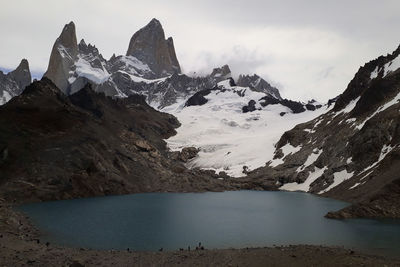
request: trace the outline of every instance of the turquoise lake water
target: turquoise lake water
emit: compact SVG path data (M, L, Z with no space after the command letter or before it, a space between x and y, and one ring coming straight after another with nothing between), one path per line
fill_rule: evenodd
M67 246L100 249L127 249L143 251L155 251L161 248L165 250L175 250L189 246L193 249L200 241L205 248L237 248L295 244L305 244L342 246L376 254L400 255L400 221L380 220L334 220L323 218L327 212L345 207L347 203L303 193L252 191L236 191L232 192L182 193L151 193L70 200L28 204L17 208L28 215L43 234L42 239L49 242Z

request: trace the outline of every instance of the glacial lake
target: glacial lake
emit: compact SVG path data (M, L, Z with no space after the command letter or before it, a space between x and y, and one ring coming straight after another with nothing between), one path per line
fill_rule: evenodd
M192 250L200 241L206 249L219 248L238 248L296 244L307 244L333 246L342 246L370 253L393 256L400 255L400 221L388 220L334 220L323 218L327 212L345 207L347 203L303 193L251 191L236 191L232 192L182 193L152 193L69 200L28 204L16 208L28 215L43 234L40 240L67 246L98 249L136 250L141 251L176 250L190 246Z

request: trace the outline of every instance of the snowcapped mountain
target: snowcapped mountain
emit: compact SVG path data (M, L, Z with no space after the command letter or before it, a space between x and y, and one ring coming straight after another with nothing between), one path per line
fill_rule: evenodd
M211 73L203 77L190 77L182 73L176 55L172 38L165 39L165 35L161 23L154 18L150 23L141 29L132 36L126 55L113 56L108 60L104 59L96 47L81 40L79 44L77 42L75 25L72 21L64 27L62 32L55 42L51 54L48 69L44 76L51 80L67 95L75 93L84 87L86 83L91 83L95 91L104 92L107 96L120 97L126 97L132 94L140 94L145 95L148 103L156 108L163 108L186 99L195 93L202 90L212 88L219 82L232 77L231 71L228 65L213 69ZM250 86L254 90L268 93L275 98L281 99L279 91L257 75L251 76L241 76L242 86Z
M68 95L80 90L88 82L92 83L97 91L103 92L107 95L125 97L132 94L129 82L134 83L153 83L156 79L172 74L169 68L175 68L175 65L167 66L165 62L161 62L159 67L154 61L149 65L133 56L132 49L142 42L137 40L145 38L140 34L135 34L131 41L128 52L126 56L117 56L113 55L108 61L101 55L95 46L88 44L83 40L78 44L77 43L75 26L73 22L69 22L64 28L54 45L51 54L48 69L44 76L52 80L64 93ZM163 31L160 24L153 21L138 32L149 32L148 40L147 44L153 42L151 45L156 46L160 39L155 39L152 35L161 33L163 38ZM154 54L154 51L149 51L138 48L140 51ZM168 53L174 47L169 45ZM158 28L155 32L154 28Z
M262 166L272 158L275 144L283 133L299 123L312 119L326 111L326 107L316 103L312 104L305 104L273 97L269 92L255 90L249 87L236 86L232 78L219 82L215 88L200 91L185 101L163 108L162 111L175 115L182 124L177 130L178 134L167 140L169 147L173 150L180 150L186 147L195 147L200 150L197 157L188 162L187 166L214 170L218 173L223 171L231 176L237 177L244 176L249 171ZM297 112L300 107L303 113Z
M12 98L22 93L26 86L28 86L31 82L31 74L29 68L29 64L27 60L23 59L15 70L5 74L0 70L0 105L2 105L9 101Z
M238 79L237 84L239 86L246 87L250 87L252 90L266 93L277 99L282 100L282 98L280 95L279 90L271 85L266 81L257 75L255 74L251 76L249 75L240 75Z
M399 114L400 106L400 46L394 53L385 57L382 56L362 66L344 92L338 98L334 106L325 113L308 122L300 124L283 134L276 146L273 159L267 166L256 170L249 175L254 178L267 177L274 178L280 189L292 191L299 190L338 198L353 202L357 200L357 204L336 214L330 214L331 217L343 217L362 216L377 217L381 216L400 217L400 180L398 174L400 170L400 118Z
M141 94L146 96L146 101L155 108L173 114L178 117L182 124L178 131L178 135L169 140L170 147L178 151L184 147L193 146L200 148L199 156L187 164L191 167L198 167L223 171L233 176L243 176L247 171L264 165L272 156L273 144L277 142L281 134L297 124L313 118L324 110L321 104L311 102L306 104L285 99L280 96L279 90L257 75L240 75L236 86L228 65L213 69L210 74L202 77L191 77L180 73L180 69L171 38L166 39L160 21L154 20L132 36L126 56L113 56L108 60L104 59L95 46L88 44L83 40L77 45L75 27L72 22L66 25L53 47L48 70L45 75L49 78L67 95L77 92L87 83L91 83L94 90L115 97L126 97L133 94ZM255 141L252 147L247 144L250 135ZM269 152L265 152L264 144ZM204 130L199 132L199 128Z

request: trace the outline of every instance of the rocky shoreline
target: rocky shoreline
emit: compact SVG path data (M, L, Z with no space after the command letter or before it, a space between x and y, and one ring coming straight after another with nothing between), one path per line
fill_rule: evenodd
M32 226L28 218L20 213L13 210L11 204L0 203L0 261L3 266L72 266L76 267L83 266L175 266L179 265L188 266L263 266L267 265L272 266L377 266L400 266L400 259L394 259L377 256L368 255L344 248L304 245L257 248L227 249L180 251L153 252L119 251L106 251L61 247L41 242L39 231Z

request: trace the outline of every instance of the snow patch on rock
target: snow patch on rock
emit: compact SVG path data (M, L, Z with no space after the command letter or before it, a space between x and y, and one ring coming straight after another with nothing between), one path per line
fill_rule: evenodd
M349 178L353 177L354 172L350 172L349 174L346 169L339 172L336 172L332 175L334 175L334 182L325 189L319 192L318 194L321 194L327 192L340 184L346 180L351 179Z
M308 192L310 189L310 185L316 180L320 177L321 177L323 173L327 170L327 167L322 168L322 169L315 167L315 170L312 172L310 172L307 178L304 182L299 184L300 183L295 182L291 183L287 183L282 186L279 188L280 190L291 191L299 191Z

